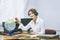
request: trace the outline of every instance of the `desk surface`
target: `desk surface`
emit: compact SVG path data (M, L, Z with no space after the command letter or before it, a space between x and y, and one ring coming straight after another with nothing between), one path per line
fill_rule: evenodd
M27 39L36 38L51 38L49 39L54 38L58 38L58 35L41 35L37 36L39 35L34 35L22 34L17 34L19 35L9 36L4 36L5 39L15 39L26 38L26 39L29 38Z
M28 36L28 40L29 39L33 38L31 39L41 38L59 38L58 35L44 35L46 34L39 35L35 35L23 34L16 34L18 35L11 36L3 35L3 36L5 40L8 39L21 39L22 38L27 39Z

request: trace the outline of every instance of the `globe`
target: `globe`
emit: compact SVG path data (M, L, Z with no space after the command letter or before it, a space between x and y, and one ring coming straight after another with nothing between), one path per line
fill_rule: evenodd
M14 30L16 26L16 22L15 24L14 20L10 20L6 22L5 21L4 27L5 25L5 29L9 31L9 34L7 35L12 36L11 32L13 31L11 30Z

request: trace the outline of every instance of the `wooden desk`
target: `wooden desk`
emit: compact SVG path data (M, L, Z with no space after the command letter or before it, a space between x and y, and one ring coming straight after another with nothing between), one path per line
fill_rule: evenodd
M24 40L26 39L29 40L35 39L34 40L36 39L37 40L46 38L45 39L47 38L48 39L58 39L59 40L59 37L55 35L56 36L52 35L54 36L44 35L37 35L37 37L33 38L21 38L24 37L29 34L19 34L17 35L11 36L3 35L4 39L7 40L22 40L20 39ZM30 36L31 36L31 35L30 34Z
M50 35L42 34L44 35L39 35L37 36L41 39L47 39L48 40L48 39L52 40L52 39L56 40L60 40L59 35Z
M38 38L26 38L22 37L12 36L4 36L4 40L41 40Z
M4 36L4 40L17 40L17 37L11 36Z

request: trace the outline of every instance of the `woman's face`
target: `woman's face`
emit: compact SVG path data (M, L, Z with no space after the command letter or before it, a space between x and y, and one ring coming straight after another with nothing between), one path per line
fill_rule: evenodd
M33 18L31 19L35 18L36 14L35 16L34 13L30 11L29 14L30 18Z

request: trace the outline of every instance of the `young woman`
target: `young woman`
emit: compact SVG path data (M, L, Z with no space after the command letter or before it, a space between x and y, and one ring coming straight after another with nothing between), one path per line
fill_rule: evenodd
M45 33L44 20L42 19L38 16L38 12L34 9L30 9L28 12L28 14L30 17L31 18L34 20L31 20L29 24L25 27L23 25L21 22L21 21L18 20L18 18L15 18L18 23L20 24L19 29L21 28L22 30L26 30L30 28L32 28L33 31L29 33L32 34L44 34Z

